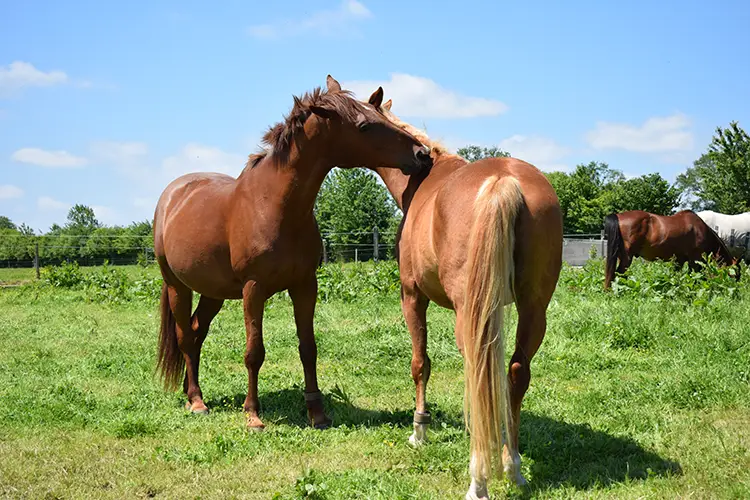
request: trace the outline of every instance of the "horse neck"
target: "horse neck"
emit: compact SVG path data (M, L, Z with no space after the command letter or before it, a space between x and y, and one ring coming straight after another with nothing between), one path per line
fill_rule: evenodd
M328 172L333 168L326 159L326 155L321 155L319 145L311 143L302 148L293 147L286 162L276 164L272 152L254 168L246 168L237 180L242 191L253 198L258 198L258 189L266 189L275 192L279 198L283 200L284 206L291 209L288 213L294 217L301 216L308 214L312 214L316 197ZM261 175L265 181L259 182Z
M381 178L402 212L406 214L413 198L416 192L425 180L431 176L443 171L447 168L454 169L466 163L464 159L456 155L445 154L433 155L433 166L425 172L409 175L404 174L401 170L394 168L387 168L381 167L374 169Z

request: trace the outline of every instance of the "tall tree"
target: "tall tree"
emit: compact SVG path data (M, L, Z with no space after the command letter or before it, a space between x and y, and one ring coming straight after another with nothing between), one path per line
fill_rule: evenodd
M728 214L734 214L750 211L750 137L735 120L726 128L718 127L706 152L689 168L676 179L683 192L682 203L694 209L709 209Z
M495 157L510 157L509 153L497 147L490 147L490 148L473 145L468 145L457 150L457 154L470 162L474 162L484 158Z
M77 229L82 231L82 234L88 234L101 227L101 223L96 218L93 208L80 204L76 204L68 211L66 229Z
M621 181L614 185L610 202L612 212L620 212L630 210L641 210L660 215L671 215L679 202L680 190L677 186L671 186L667 180L657 173L653 173Z
M3 229L9 229L14 230L16 229L16 225L11 221L11 219L6 216L0 216L0 230Z
M382 243L393 242L393 231L398 219L396 206L387 190L371 172L361 169L343 169L335 168L326 178L316 199L315 212L321 232L331 234L325 238L333 245L333 255L344 257L344 250L353 255L353 247L346 248L346 245L364 245L373 243L373 228L377 227L379 232L383 234ZM364 253L369 254L368 247L362 247Z

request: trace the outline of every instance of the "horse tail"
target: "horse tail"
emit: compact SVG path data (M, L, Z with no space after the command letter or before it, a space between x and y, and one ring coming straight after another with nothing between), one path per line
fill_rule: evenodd
M168 286L165 281L162 286L160 307L161 319L160 336L159 340L157 369L160 369L165 388L172 391L178 387L184 375L185 363L183 355L179 348L177 336L175 319L169 304L168 290Z
M619 219L617 215L613 213L606 216L604 220L604 231L608 242L607 249L605 279L605 289L609 289L611 284L615 277L615 272L618 256L623 255L625 251L624 244L619 224Z
M475 215L468 242L467 275L461 319L461 331L464 347L465 373L464 418L470 433L472 476L489 478L493 467L492 454L496 452L499 459L495 464L498 474L502 473L502 423L508 431L510 418L507 380L504 369L504 306L508 298L513 298L514 267L513 254L515 239L515 222L524 201L519 181L513 177L493 178L484 181L475 201Z

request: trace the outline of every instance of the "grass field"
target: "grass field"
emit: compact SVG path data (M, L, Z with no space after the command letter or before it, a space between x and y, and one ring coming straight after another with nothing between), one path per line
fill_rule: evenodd
M407 443L414 406L414 389L410 374L410 345L395 291L339 293L327 282L316 315L320 384L335 427L321 432L307 428L302 393L302 376L290 302L283 295L267 304L264 326L267 353L259 384L266 432L247 433L241 408L246 392L242 311L239 302L227 303L215 321L204 348L201 367L202 388L211 413L203 417L185 413L181 394L164 392L153 376L158 324L155 299L91 300L90 289L64 289L37 284L0 291L0 493L8 498L462 498L468 486L468 439L462 422L463 364L453 339L453 313L432 305L429 311L429 352L434 364L427 394L434 420L428 445L416 451ZM530 486L519 490L497 480L489 483L492 494L536 498L750 498L750 279L746 275L738 292L697 299L668 298L646 291L618 296L561 282L549 310L547 337L532 364L532 382L523 407L521 429L522 466ZM155 270L127 269L128 277L156 276ZM10 279L0 269L0 281Z

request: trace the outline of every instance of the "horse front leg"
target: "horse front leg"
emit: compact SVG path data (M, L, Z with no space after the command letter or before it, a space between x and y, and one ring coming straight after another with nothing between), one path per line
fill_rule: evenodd
M427 354L427 335L426 312L430 301L415 287L402 287L402 295L401 299L402 311L411 337L412 351L411 371L416 390L416 408L414 416L414 431L408 440L412 445L419 446L427 440L427 431L432 418L426 407L426 386L430 376L431 366L430 358Z
M326 415L324 410L322 396L318 386L316 366L317 362L317 348L314 333L314 317L317 295L317 277L313 274L295 286L288 289L293 305L299 345L299 355L303 366L305 383L305 391L304 396L311 425L317 429L324 429L330 426L332 422Z
M264 308L266 297L256 282L250 281L243 287L243 303L246 334L246 349L244 358L246 367L248 371L248 393L243 408L247 418L247 425L250 430L263 430L265 426L259 417L260 406L258 396L258 375L265 358L265 349L263 344L262 325Z

